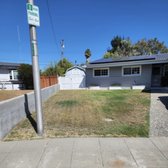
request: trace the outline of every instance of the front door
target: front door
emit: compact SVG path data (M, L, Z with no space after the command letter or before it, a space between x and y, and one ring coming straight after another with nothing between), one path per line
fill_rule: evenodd
M152 68L152 85L153 87L157 87L161 86L161 66L157 65L156 67L155 64Z

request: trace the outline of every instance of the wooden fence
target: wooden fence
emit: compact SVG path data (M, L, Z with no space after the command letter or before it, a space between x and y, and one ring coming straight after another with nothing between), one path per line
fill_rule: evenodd
M57 76L40 76L41 89L42 88L48 87L54 85L58 83L58 79Z

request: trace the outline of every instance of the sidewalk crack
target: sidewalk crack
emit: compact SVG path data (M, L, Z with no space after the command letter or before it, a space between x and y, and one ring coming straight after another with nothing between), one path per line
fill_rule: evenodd
M39 161L36 167L38 168L41 162L47 148L49 141L47 141L43 150Z
M71 157L70 162L70 168L72 168L72 161L74 152L75 140L75 138L73 142Z
M104 167L104 163L102 153L102 149L99 137L98 139L99 147L99 151L101 159L101 163L102 167Z
M133 159L136 164L137 167L139 167L139 166L135 158L128 145L125 139L123 139L124 143L125 143L127 148Z
M168 159L166 156L160 149L153 141L150 137L149 139L151 142L157 149L162 155L167 161Z

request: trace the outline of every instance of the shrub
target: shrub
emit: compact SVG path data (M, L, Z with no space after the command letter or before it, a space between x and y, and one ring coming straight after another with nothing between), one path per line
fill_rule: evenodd
M32 69L32 65L28 64L21 64L18 69L18 77L23 83L25 87L25 89L31 89L35 88L33 86L33 78Z
M121 86L121 84L119 83L115 83L111 84L111 86Z

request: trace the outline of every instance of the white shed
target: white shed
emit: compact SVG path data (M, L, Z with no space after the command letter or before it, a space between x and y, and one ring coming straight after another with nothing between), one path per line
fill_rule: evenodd
M61 89L63 90L68 89L76 89L85 88L85 69L82 67L78 66L74 66L70 68L66 71L65 76L66 77L59 77L60 90Z

